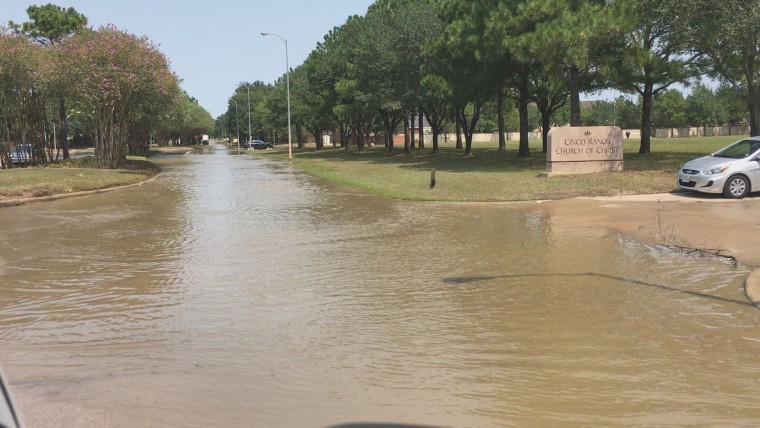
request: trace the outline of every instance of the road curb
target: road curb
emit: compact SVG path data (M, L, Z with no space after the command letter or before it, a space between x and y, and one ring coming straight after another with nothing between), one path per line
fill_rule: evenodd
M748 276L745 282L745 294L752 304L759 308L760 308L760 268L755 268Z

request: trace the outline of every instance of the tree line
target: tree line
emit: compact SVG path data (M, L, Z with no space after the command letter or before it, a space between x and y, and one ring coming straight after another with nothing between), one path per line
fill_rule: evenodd
M312 136L320 150L324 133L333 133L343 145L350 139L362 150L369 135L384 135L387 151L395 151L392 134L403 129L405 135L404 152L425 145L423 138L411 135L412 121L424 116L432 129L432 150L437 151L439 134L453 130L465 155L472 155L472 135L485 129L500 134L499 150L506 149L505 133L509 127L519 131L518 156L529 157L528 134L537 127L544 132L544 152L548 130L556 124L613 124L641 130L640 154L650 153L653 127L712 126L749 121L751 134L760 136L760 2L743 0L710 1L692 0L376 0L363 16L353 16L324 36L303 64L290 71L292 116L297 143L302 146L306 133ZM248 135L248 120L254 137L265 138L287 134L284 77L270 86L261 82L240 84L231 97L227 112L216 119L219 133ZM582 108L579 94L599 92L610 88L628 96ZM688 99L672 87L676 84L691 85L706 76L719 85L714 89L697 83ZM253 107L248 114L248 93Z
M30 6L27 10L30 20L21 24L11 22L0 30L0 119L3 125L0 148L1 165L12 166L9 157L10 143L29 145L32 161L36 163L53 162L58 156L69 159L69 136L73 141L86 140L94 147L98 166L102 168L119 168L126 159L126 154L146 151L151 140L166 144L170 140L188 143L197 135L213 131L214 121L210 114L182 89L164 54L145 37L139 37L110 25L96 29L87 28L87 18L73 9L48 4L44 6Z

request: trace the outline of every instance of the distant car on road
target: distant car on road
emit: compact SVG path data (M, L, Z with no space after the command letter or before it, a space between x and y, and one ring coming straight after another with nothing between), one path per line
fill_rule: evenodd
M10 157L12 164L19 165L31 163L32 159L32 144L16 144L11 150Z
M677 184L679 188L708 193L722 193L725 197L739 199L752 192L760 191L760 137L749 137L736 142L710 155L686 162L677 174Z
M274 147L273 143L269 142L265 142L261 140L252 140L248 146L248 148L254 149L255 150L270 149Z

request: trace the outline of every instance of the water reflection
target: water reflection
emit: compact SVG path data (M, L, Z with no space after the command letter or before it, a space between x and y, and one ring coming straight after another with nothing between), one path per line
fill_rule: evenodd
M328 426L377 423L434 426L530 426L751 425L760 415L756 403L758 369L749 363L757 352L758 313L744 300L740 287L747 270L662 251L604 230L556 222L508 206L395 202L310 177L282 164L247 156L232 156L220 148L212 153L162 159L166 172L155 182L119 192L4 209L0 214L0 359L19 397L28 426Z

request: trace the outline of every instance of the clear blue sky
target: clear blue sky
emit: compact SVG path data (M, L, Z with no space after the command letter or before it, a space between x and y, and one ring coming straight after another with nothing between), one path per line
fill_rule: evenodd
M285 73L285 46L276 36L262 37L261 32L277 33L288 40L289 60L292 69L302 64L315 47L332 28L342 25L351 14L364 15L373 0L215 0L60 0L0 0L0 24L6 25L9 20L19 23L27 21L26 8L30 5L41 5L52 3L66 8L73 7L88 18L88 25L96 28L110 23L131 33L151 39L170 60L173 69L183 81L182 87L216 118L227 110L227 100L239 82L260 80L271 84Z

